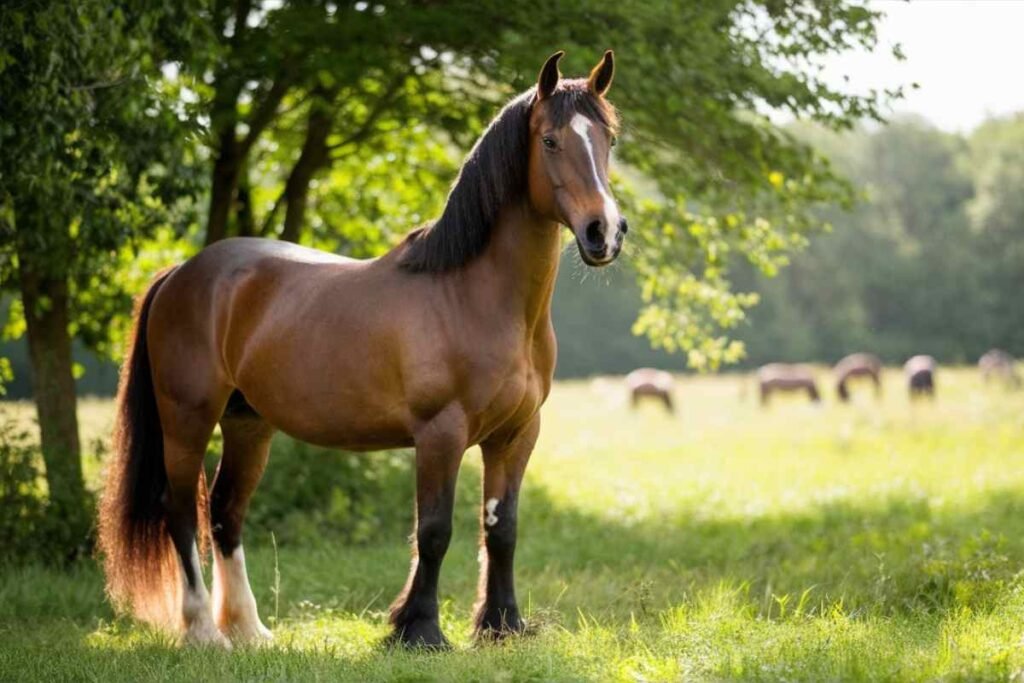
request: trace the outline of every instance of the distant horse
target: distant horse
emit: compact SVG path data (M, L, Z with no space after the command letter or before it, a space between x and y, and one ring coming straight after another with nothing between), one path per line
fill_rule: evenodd
M994 378L1013 388L1019 388L1022 383L1020 375L1016 372L1015 359L1008 353L999 349L991 349L979 358L978 365L984 381L988 383Z
M931 398L935 397L935 372L937 368L937 363L934 358L928 355L916 355L908 360L904 366L904 371L907 378L911 399L925 395Z
M641 398L647 397L659 400L671 414L675 411L672 398L673 384L673 379L670 373L652 368L640 368L629 373L625 379L631 398L631 404L635 410Z
M157 277L139 305L133 344L120 387L115 457L107 477L99 527L109 593L117 606L129 606L142 618L171 620L184 626L186 641L217 643L269 638L249 586L241 540L243 519L266 462L276 428L306 442L352 450L416 447L416 525L412 567L404 589L391 608L392 642L431 647L446 645L438 620L438 578L450 538L456 479L464 452L475 443L482 446L481 575L475 624L478 635L497 637L524 630L512 581L519 487L540 429L539 410L551 387L556 351L550 308L561 248L560 223L571 228L584 263L603 267L618 256L628 227L610 192L607 171L618 118L604 96L613 78L613 55L609 50L587 79L560 80L558 52L545 63L536 86L513 100L498 114L468 155L438 221L413 233L381 259L358 261L275 241L238 238L215 243L182 265ZM200 560L207 513L201 475L207 443L218 422L223 433L223 454L209 500L214 562L212 601L204 584Z
M810 400L815 403L821 401L812 370L806 366L781 363L772 363L760 367L757 372L761 405L767 405L772 394L778 392L791 392L806 391Z
M843 358L834 366L834 374L837 384L837 392L840 400L845 402L850 400L849 385L851 379L861 377L869 377L874 385L876 398L881 395L881 375L882 365L880 360L877 356L867 353L854 353Z

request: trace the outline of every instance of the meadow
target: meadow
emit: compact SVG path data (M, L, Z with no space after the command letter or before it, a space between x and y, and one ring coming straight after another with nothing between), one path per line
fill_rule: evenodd
M476 588L480 453L468 451L460 480L453 542L441 574L442 623L455 648L438 654L383 649L387 604L405 581L409 550L403 533L380 534L356 544L331 540L292 542L260 530L245 537L250 573L262 615L276 636L273 646L234 650L182 649L172 638L114 615L103 596L101 573L90 560L67 571L8 561L0 571L0 680L172 680L627 681L702 680L1024 680L1024 393L984 386L972 368L940 370L937 401L910 404L899 373L889 370L880 402L860 386L851 405L839 405L830 386L820 408L794 396L760 409L751 384L740 376L682 377L677 386L677 415L669 416L654 402L632 413L619 379L557 383L544 410L542 434L531 463L521 505L517 587L531 633L499 645L472 642L470 616ZM81 406L86 440L104 437L111 422L111 403L92 399ZM1 407L28 420L27 405ZM100 463L89 463L90 480L98 482Z

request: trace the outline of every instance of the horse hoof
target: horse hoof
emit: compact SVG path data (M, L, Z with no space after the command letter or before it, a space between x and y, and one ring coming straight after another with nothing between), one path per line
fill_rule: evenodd
M273 633L258 620L253 623L242 624L238 623L232 624L222 628L223 634L229 638L232 643L242 645L251 645L256 646L268 644L272 642L274 638Z
M388 645L399 646L411 649L442 651L451 649L450 642L443 636L438 620L418 619L396 627L387 640Z
M184 636L184 641L188 646L209 647L218 647L228 650L232 650L232 645L229 639L211 624L200 624L189 627Z
M491 610L485 608L477 624L476 631L476 637L481 640L500 641L512 636L522 635L526 630L526 623L520 616L517 610Z

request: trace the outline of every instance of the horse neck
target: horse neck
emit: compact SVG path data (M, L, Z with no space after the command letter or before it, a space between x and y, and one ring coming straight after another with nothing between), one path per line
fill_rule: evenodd
M528 205L507 207L501 211L495 225L487 248L479 261L481 266L477 271L479 276L487 278L505 310L522 314L528 327L532 329L540 322L550 318L550 306L558 268L560 252L560 233L558 224L539 216Z

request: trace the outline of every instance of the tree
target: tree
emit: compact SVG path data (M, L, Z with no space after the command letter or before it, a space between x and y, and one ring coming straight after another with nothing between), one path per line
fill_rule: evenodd
M1024 290L1024 195L1020 192L1024 184L1024 113L987 122L974 131L968 140L969 162L976 193L967 208L979 253L977 276L981 279L985 294L978 306L985 313L977 323L985 337L985 349L996 345L1024 356L1024 307L1020 306L1019 293Z
M850 201L850 189L832 174L825 160L771 123L765 111L780 111L842 129L862 118L879 118L879 104L900 91L852 95L830 87L816 77L815 65L823 56L856 46L875 47L878 14L857 0L719 0L703 3L627 0L618 3L562 2L333 3L292 1L266 8L247 0L215 3L211 13L219 45L190 63L188 71L211 111L212 191L206 243L262 225L258 233L300 241L308 228L312 184L339 161L337 150L357 148L361 161L386 153L387 139L409 126L423 126L465 148L501 99L532 84L540 55L557 47L568 48L566 72L582 72L605 46L620 48L617 102L628 115L621 156L653 202L633 202L633 213L657 229L641 231L630 241L647 303L636 328L662 347L688 349L696 366L737 358L741 347L715 335L719 328L734 326L757 297L731 293L727 268L737 256L773 273L815 224L807 207L822 201ZM392 177L419 172L393 164L386 169ZM340 226L341 220L315 215L321 224ZM241 176L260 169L255 185ZM254 191L260 185L281 187L268 193ZM256 202L261 193L277 198ZM276 227L283 207L284 225Z
M67 553L76 553L91 526L82 474L71 346L72 335L100 344L107 338L104 314L117 300L113 283L99 281L112 267L123 244L166 221L172 200L181 194L184 177L173 167L185 144L184 127L172 102L154 86L160 60L150 51L167 25L182 31L188 24L153 2L122 3L115 8L104 2L89 0L81 2L18 2L6 4L0 14L0 167L0 227L0 281L20 296L13 327L21 319L28 336L35 398L52 515L66 521Z

